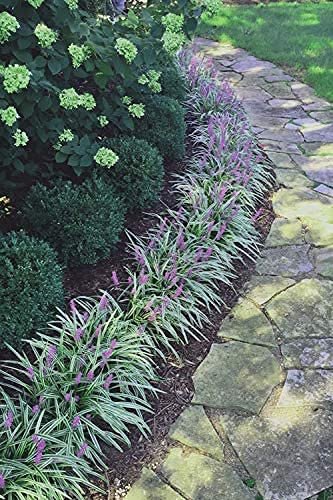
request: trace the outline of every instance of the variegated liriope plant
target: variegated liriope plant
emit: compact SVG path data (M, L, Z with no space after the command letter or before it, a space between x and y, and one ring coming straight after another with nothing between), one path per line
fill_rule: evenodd
M218 289L219 282L231 286L236 275L235 264L245 258L256 259L260 246L254 223L259 214L258 206L273 183L243 110L228 85L220 81L209 61L202 61L190 52L182 52L179 61L188 83L187 118L194 150L186 173L176 180L175 188L179 195L179 206L159 217L155 228L141 239L130 234L130 247L134 256L128 267L126 282L120 282L116 272L112 272L113 290L98 299L80 298L70 302L69 313L61 313L47 334L42 334L29 342L29 355L17 353L15 362L7 363L2 370L3 381L19 395L11 398L2 390L2 405L3 424L0 445L0 487L6 498L34 498L37 483L39 498L64 498L68 492L79 498L86 483L93 477L91 470L104 469L104 448L128 443L128 425L134 425L145 434L149 431L144 421L144 412L149 411L148 394L154 394L154 364L168 352L176 354L177 343L186 344L191 337L202 339L203 325L209 321L209 312L224 303Z

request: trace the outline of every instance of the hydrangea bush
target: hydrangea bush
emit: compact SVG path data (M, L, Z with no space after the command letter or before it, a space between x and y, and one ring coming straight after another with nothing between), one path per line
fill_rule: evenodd
M74 0L0 0L0 69L0 148L2 160L0 168L0 184L15 187L17 183L29 183L35 179L55 177L60 175L79 176L88 174L94 164L100 161L110 167L116 159L111 152L99 151L101 135L112 135L133 130L135 125L145 114L145 108L141 100L143 91L157 94L161 89L156 63L159 55L166 49L173 53L185 41L185 32L189 33L201 11L189 2L190 6L181 1L151 2L123 16L101 16L96 19L84 10L90 2ZM163 41L163 35L170 32L180 36L179 43ZM72 136L67 135L66 141L61 140L65 130L71 130ZM132 101L126 104L123 99L127 95Z

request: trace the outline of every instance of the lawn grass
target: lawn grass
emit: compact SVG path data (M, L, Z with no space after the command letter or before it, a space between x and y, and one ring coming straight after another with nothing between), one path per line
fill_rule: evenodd
M333 102L333 2L307 3L291 3L282 2L256 6L242 5L234 6L223 5L219 14L211 18L203 17L199 30L199 35L223 42L230 42L234 45L245 49L256 56L274 63L283 67L291 74L311 85L316 90L317 94Z

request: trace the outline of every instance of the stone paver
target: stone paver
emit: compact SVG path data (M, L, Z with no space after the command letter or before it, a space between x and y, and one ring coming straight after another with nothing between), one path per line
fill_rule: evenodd
M259 413L273 389L280 381L280 366L274 355L265 347L237 342L229 342L225 344L213 344L208 355L198 368L193 377L195 392L193 403L200 404L208 407L224 409L229 408L239 408L254 413Z
M184 453L181 448L174 448L169 453L161 468L161 472L166 478L170 484L174 486L185 495L192 500L211 500L215 499L228 500L254 500L254 495L247 489L238 476L231 467L194 452L188 453Z
M254 274L244 288L241 298L222 323L218 336L219 344L213 344L208 355L193 374L194 394L191 406L185 410L170 429L172 447L156 474L146 469L127 497L131 500L178 500L248 500L256 498L259 490L264 500L314 500L319 492L333 486L333 105L317 97L311 87L295 80L271 63L249 55L245 50L197 38L195 45L202 53L214 59L220 78L229 81L242 102L259 143L275 169L279 190L272 195L272 205L276 215ZM243 484L242 471L247 471L257 483L252 491ZM237 457L241 464L236 465L230 456Z
M282 344L281 349L284 359L284 365L288 368L333 368L333 338L321 338L317 339L313 338L302 338Z
M196 448L218 460L223 459L223 446L217 434L207 416L202 406L192 406L184 410L184 411L171 428L169 434L170 438L183 444L191 448Z
M304 500L318 492L332 486L333 462L333 413L319 409L315 413L311 407L300 407L296 405L292 407L280 407L273 410L268 418L253 417L246 419L221 418L222 424L232 444L243 463L245 463L251 475L256 479L258 488L265 500Z
M250 301L246 299L244 299L233 308L232 312L222 323L222 325L218 335L223 338L243 341L252 344L256 344L276 346L276 343L272 326L263 313L263 312Z

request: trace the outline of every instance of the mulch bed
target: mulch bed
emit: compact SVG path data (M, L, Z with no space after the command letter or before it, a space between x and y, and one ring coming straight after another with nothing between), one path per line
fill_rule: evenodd
M170 444L167 436L171 425L190 403L193 393L192 375L202 360L206 357L213 342L221 342L217 335L222 321L236 302L241 289L254 271L255 264L250 259L236 265L237 278L232 287L220 286L220 293L226 305L219 311L213 310L210 314L211 324L205 326L203 330L206 340L196 341L192 338L187 346L178 346L177 351L179 358L166 354L166 360L159 358L157 373L160 378L158 388L161 392L158 398L149 398L153 412L147 415L147 421L151 430L149 437L145 438L135 429L131 429L130 438L133 447L120 452L115 449L104 449L110 469L108 473L109 490L107 496L93 494L89 497L93 499L119 499L124 486L131 484L138 478L143 467L159 463L164 457ZM124 232L115 251L106 259L92 266L84 266L66 271L64 283L68 298L83 295L89 296L96 295L100 289L108 289L112 287L111 273L116 270L120 279L125 276L124 267L130 263L126 247L128 240ZM137 235L142 235L156 224L156 218L153 214L162 214L166 207L175 208L178 199L171 189L174 175L181 173L184 168L184 163L166 165L164 186L159 201L153 206L149 214L135 213L128 215L125 227ZM257 223L263 243L269 232L274 217L269 195L262 205L263 212ZM13 357L4 349L0 354L0 359L7 359ZM10 225L17 226L15 219Z

